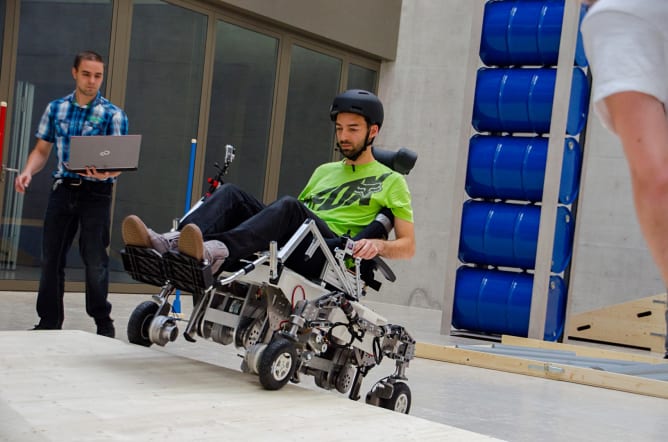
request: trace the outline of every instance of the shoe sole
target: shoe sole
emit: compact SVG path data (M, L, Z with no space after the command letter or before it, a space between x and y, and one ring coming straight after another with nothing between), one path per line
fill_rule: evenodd
M122 227L122 235L124 243L127 245L152 248L148 229L145 224L135 215L129 215L123 220Z
M204 246L203 237L200 229L194 224L188 224L182 229L178 244L178 248L179 252L200 261L204 260Z

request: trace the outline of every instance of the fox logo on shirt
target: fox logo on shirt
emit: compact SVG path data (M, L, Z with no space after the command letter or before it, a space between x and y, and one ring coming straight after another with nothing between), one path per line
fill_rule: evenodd
M331 210L343 206L349 206L357 203L364 206L369 205L372 195L381 191L384 180L392 173L387 173L377 177L368 177L348 182L335 187L326 189L312 196L311 201L312 209L318 211Z

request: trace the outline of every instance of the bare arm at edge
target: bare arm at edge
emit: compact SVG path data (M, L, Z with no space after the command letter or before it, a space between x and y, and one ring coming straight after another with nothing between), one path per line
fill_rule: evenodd
M26 164L22 171L15 179L14 187L17 192L24 193L30 184L33 176L44 168L48 160L53 144L42 139L38 139L32 151L28 157Z
M621 140L630 171L636 213L643 234L653 258L661 273L664 283L668 284L668 209L668 120L664 104L653 96L638 92L621 92L609 96L604 100L612 121L613 130Z

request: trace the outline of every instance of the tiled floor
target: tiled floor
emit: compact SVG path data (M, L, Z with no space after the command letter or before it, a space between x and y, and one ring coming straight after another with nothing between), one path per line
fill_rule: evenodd
M418 358L412 361L407 373L413 397L411 415L450 426L509 441L665 441L668 433L668 400L582 385L428 360ZM419 342L443 344L470 343L475 341L439 335L441 312L369 302L367 304L394 323L405 325ZM163 348L153 347L162 352L239 370L240 361L234 348L202 340L190 344L181 337ZM37 320L34 311L35 293L0 292L0 330L24 330L31 327ZM118 340L127 341L124 330L129 316L136 305L148 299L148 295L111 295ZM66 294L66 329L95 332L92 320L85 315L82 294ZM363 394L377 380L391 372L393 367L385 362L369 373L362 389ZM298 387L319 390L308 377ZM189 311L189 297L182 296L182 307L186 315Z

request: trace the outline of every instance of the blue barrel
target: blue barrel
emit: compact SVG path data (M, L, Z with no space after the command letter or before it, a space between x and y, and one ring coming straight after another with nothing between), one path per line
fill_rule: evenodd
M542 199L549 139L542 137L520 137L475 135L470 139L465 189L470 197L475 198L513 200L524 200L538 203ZM571 204L578 195L582 160L582 149L575 138L566 138L564 144L559 194L559 204Z
M535 268L541 210L540 206L468 200L464 203L463 208L459 250L459 259L465 263L518 268L527 270ZM564 271L570 260L572 253L572 243L575 224L570 212L565 206L558 206L557 211L551 269L552 273L560 273Z
M490 66L516 66L520 65L553 66L558 63L559 51L565 0L490 0L485 5L481 38L480 57L484 64ZM578 31L574 61L575 65L583 67L588 66L581 35ZM580 15L580 22L587 9L582 5Z
M522 337L527 337L533 286L533 275L529 274L505 271L481 269L462 266L457 270L452 321L454 328L493 334L505 334ZM549 281L544 340L555 341L562 335L565 319L566 287L562 277L552 275Z
M540 134L549 134L556 77L556 68L480 68L477 73L472 125L479 132L535 133ZM585 73L579 68L573 68L573 72L566 131L568 135L578 135L586 123L589 101L589 86Z

